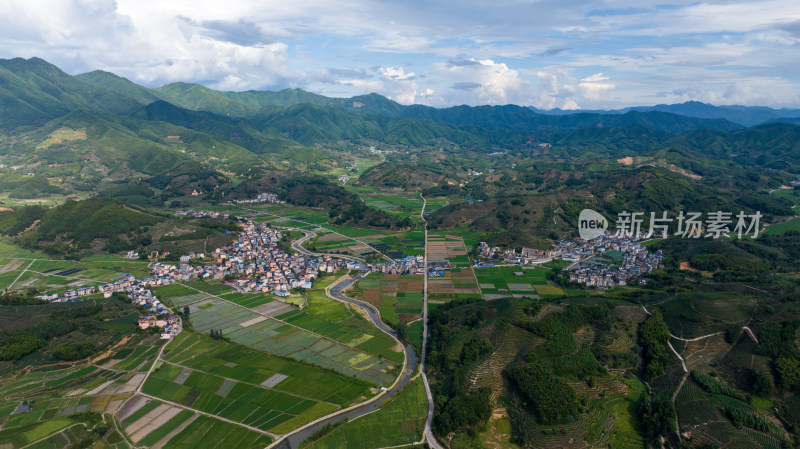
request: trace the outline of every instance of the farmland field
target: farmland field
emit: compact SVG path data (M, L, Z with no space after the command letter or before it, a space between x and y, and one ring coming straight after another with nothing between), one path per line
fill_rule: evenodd
M427 413L427 402L424 387L419 377L406 386L392 401L384 405L380 410L345 424L320 440L306 446L319 449L328 448L370 449L414 443L421 439Z
M390 324L396 324L400 322L409 322L418 319L422 313L423 296L422 292L423 286L423 279L421 275L395 275L384 273L373 273L361 280L354 291L356 296L376 306L380 311L382 320Z
M465 268L461 269L455 269L448 271L444 271L443 276L429 277L428 284L430 298L434 300L445 300L469 297L481 297L481 292L472 268Z
M168 362L193 370L210 373L225 378L245 383L258 385L278 374L288 376L271 388L277 391L296 394L315 401L332 403L341 406L347 406L361 397L368 394L369 384L362 381L286 359L271 356L243 346L211 339L207 336L191 333L179 336L165 351L164 359Z
M273 441L269 437L244 428L205 416L199 416L179 433L167 441L164 447L172 449L207 449L225 447L239 447L248 448L265 447Z
M319 319L304 320L300 317L295 317L301 323L295 324L277 318L269 317L218 299L210 298L190 305L191 321L195 329L208 334L212 329L221 331L224 336L238 343L273 354L288 357L334 370L349 376L355 376L360 379L377 384L390 384L395 378L389 372L392 368L392 363L373 354L350 347L351 340L344 344L331 337L339 335L339 326L334 323ZM370 335L359 332L357 338L360 344L370 339ZM303 326L315 328L314 332L307 330Z
M0 243L0 288L4 289L12 285L16 288L25 287L37 288L41 290L62 292L70 288L95 285L106 283L126 274L131 274L138 277L144 276L147 272L147 261L133 261L111 256L103 258L90 257L80 261L64 260L54 260L46 255L28 251L10 244Z
M178 336L165 353L164 360L146 381L142 392L192 408L265 430L284 433L366 397L369 387L367 383L299 363L273 357L235 344L216 341L204 336L187 332Z
M484 295L491 295L486 299L502 296L539 296L543 298L553 298L563 296L564 292L560 287L550 284L547 279L548 269L544 268L536 268L530 269L518 267L493 267L491 268L475 268L475 273L481 290Z
M428 259L434 261L446 260L450 262L452 267L456 268L461 267L470 267L470 262L463 238L455 235L441 235L429 234L427 243Z

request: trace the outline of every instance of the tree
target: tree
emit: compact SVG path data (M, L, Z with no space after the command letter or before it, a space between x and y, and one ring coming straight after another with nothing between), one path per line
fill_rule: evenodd
M643 353L646 364L645 373L645 379L650 380L662 374L666 366L669 362L669 356L666 344L670 337L669 326L664 322L660 312L654 311L639 328L639 342L643 349Z
M658 437L665 436L675 427L676 411L670 397L663 393L655 397L645 396L640 404L639 409L640 416L643 428L649 440L656 441Z
M779 379L778 382L780 389L787 390L793 388L800 380L800 362L796 359L792 357L779 357L774 362L775 369Z
M189 317L190 311L190 309L188 305L185 305L183 309L183 314L185 317Z

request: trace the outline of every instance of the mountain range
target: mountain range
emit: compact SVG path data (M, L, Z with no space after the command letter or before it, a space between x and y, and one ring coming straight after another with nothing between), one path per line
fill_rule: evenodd
M632 111L645 112L662 112L697 118L710 119L723 119L747 127L753 126L768 122L782 122L786 119L796 122L800 120L800 109L793 109L785 108L779 109L757 106L746 106L738 105L718 106L696 101L689 101L679 104L630 107L616 110L566 110L558 109L544 110L531 107L532 110L538 113L548 115L570 115L578 113L603 114L625 114Z
M55 191L95 191L110 182L168 176L200 169L214 171L216 175L195 177L190 190L212 191L224 177L250 177L265 170L319 166L335 167L339 158L337 151L364 151L373 146L390 151L445 151L462 172L486 163L475 156L456 162L457 157L504 154L516 157L537 156L563 162L569 160L627 156L665 157L663 164L678 164L682 170L712 173L735 161L737 169L755 165L777 171L780 180L800 171L796 145L798 130L794 110L706 105L698 102L610 111L539 111L517 105L436 108L420 105L403 105L375 93L348 98L331 98L301 90L222 92L198 84L176 83L150 89L108 72L98 71L71 76L43 59L0 59L0 163L10 167L29 167L28 171L0 170L0 186L19 193L29 190L33 196ZM413 184L430 188L430 181ZM751 127L745 125L765 121L769 123Z

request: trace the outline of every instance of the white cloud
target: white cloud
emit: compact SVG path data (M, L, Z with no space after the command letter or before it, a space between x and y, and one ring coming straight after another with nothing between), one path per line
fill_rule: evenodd
M199 82L221 89L272 89L294 86L323 90L334 87L339 96L375 91L405 103L420 102L440 106L456 104L532 104L538 107L611 107L679 100L690 97L705 101L800 106L800 3L796 0L725 1L669 0L656 4L631 0L588 1L580 0L494 1L490 9L481 0L446 0L425 3L366 0L295 0L290 2L273 0L0 0L0 57L39 56L72 73L102 68L151 86L176 81Z
M581 81L585 83L593 83L606 80L609 80L609 78L610 77L604 76L602 72L591 75L591 76L582 79Z
M505 63L497 62L490 59L478 59L471 58L434 64L434 69L427 75L434 80L444 80L449 83L472 86L470 89L450 89L458 92L459 97L468 99L467 103L496 105L512 103L523 104L530 104L534 97L529 81L522 77L519 70L509 68Z
M358 93L379 92L399 103L408 105L421 102L424 97L429 97L434 94L432 89L425 89L419 93L414 72L406 73L404 69L400 67L392 66L394 67L379 67L375 70L378 75L378 79L347 79L339 81L340 84L358 87L364 91Z

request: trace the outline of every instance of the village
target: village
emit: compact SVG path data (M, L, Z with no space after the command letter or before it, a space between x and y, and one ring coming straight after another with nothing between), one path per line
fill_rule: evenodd
M569 240L557 240L552 250L540 250L523 247L519 253L513 248L490 247L486 242L480 242L474 267L493 266L495 261L507 264L524 265L538 265L554 260L573 262L567 269L569 281L590 286L609 288L619 285L625 285L632 280L640 278L644 275L662 266L663 254L661 250L650 252L647 247L637 242L645 236L631 236L607 232L589 242L579 237ZM621 263L610 263L604 255L621 254Z
M139 320L140 327L144 329L154 326L162 329L162 338L172 338L182 330L181 319L170 311L148 288L199 279L217 280L231 286L242 292L259 292L270 293L280 296L288 296L291 289L310 288L319 273L333 273L341 269L356 269L363 268L356 262L335 259L329 256L315 257L297 253L287 254L277 244L284 237L279 230L263 223L257 223L247 220L242 223L243 230L231 245L214 250L211 254L191 253L181 256L179 265L157 262L152 262L149 266L152 275L138 280L130 274L120 276L112 282L97 286L90 286L67 290L61 294L56 293L39 295L38 297L52 302L70 302L80 298L100 294L107 298L116 292L126 293L134 304L148 311ZM181 215L202 216L202 212L182 211Z
M239 204L262 203L281 204L285 204L287 201L280 200L277 194L271 193L259 193L255 198L236 200L228 200L229 203Z

